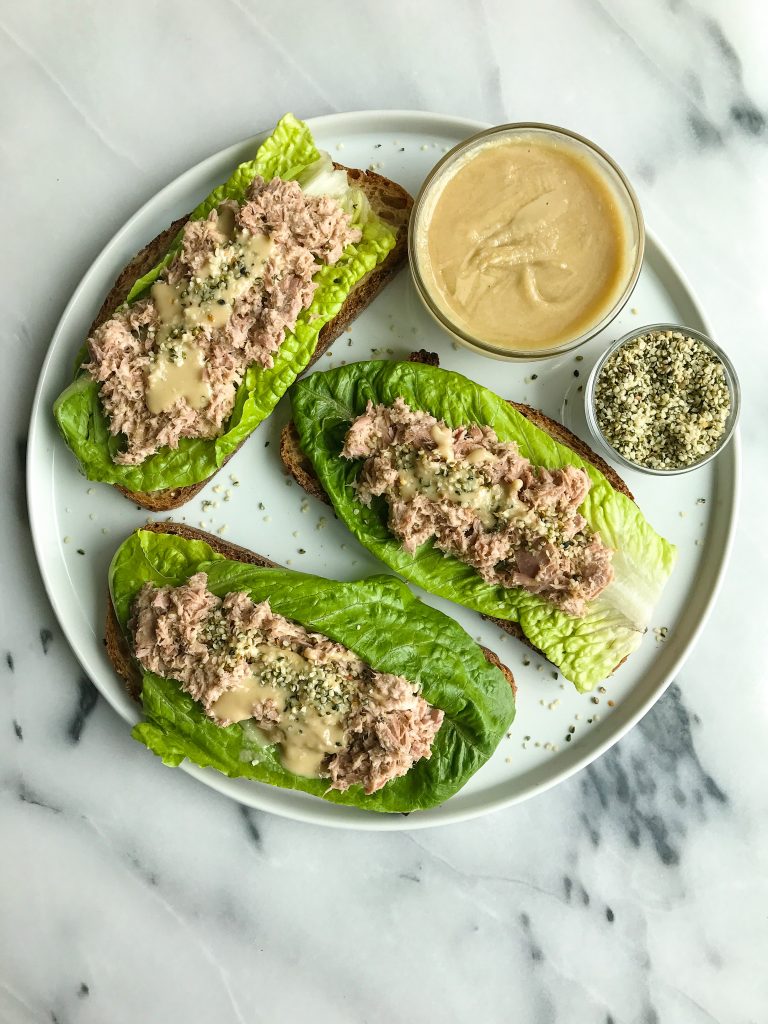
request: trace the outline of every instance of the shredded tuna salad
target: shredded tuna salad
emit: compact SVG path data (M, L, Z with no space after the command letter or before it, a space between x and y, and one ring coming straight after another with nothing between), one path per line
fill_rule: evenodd
M444 715L420 696L417 686L401 676L376 672L347 648L272 611L267 601L256 604L245 593L230 593L221 600L208 590L206 573L197 573L183 586L158 588L146 583L134 602L130 626L136 658L145 669L179 682L218 726L251 718L271 743L278 743L285 768L330 780L330 788L342 791L359 782L368 795L406 772L421 758L428 758Z
M175 449L182 437L212 438L220 434L233 409L236 390L250 364L270 368L287 331L294 329L300 312L311 304L316 285L312 279L318 263L336 264L346 246L362 237L334 198L307 196L296 182L274 179L266 184L258 175L250 186L244 206L226 200L204 220L190 221L184 226L182 247L147 297L119 311L88 338L89 359L84 368L100 384L100 398L113 435L125 435L126 447L114 457L118 464L137 465L164 445Z
M367 506L375 496L383 496L388 504L390 529L409 553L431 539L439 550L472 566L486 582L521 588L541 596L572 616L584 616L588 603L602 592L613 579L612 554L578 511L591 486L586 471L569 465L554 471L532 465L520 452L515 442L501 442L491 427L472 425L452 429L429 414L412 410L400 397L390 406L368 404L366 412L352 423L341 455L350 459L365 459L356 482L358 498Z

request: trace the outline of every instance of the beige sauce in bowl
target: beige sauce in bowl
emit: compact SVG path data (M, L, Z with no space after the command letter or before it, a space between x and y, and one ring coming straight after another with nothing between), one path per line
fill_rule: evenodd
M433 301L449 321L472 338L512 351L556 348L581 336L604 318L619 299L632 272L632 249L627 228L611 185L595 161L568 144L533 136L498 140L476 149L458 162L427 207L417 246L420 271Z

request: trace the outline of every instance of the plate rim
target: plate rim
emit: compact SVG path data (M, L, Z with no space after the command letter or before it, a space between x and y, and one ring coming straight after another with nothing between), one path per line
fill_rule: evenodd
M253 788L253 793L237 785L238 781L186 761L179 767L210 788L246 806L292 820L329 827L362 831L411 831L468 821L519 804L567 780L603 755L635 726L663 695L697 643L717 600L732 550L739 509L742 466L739 427L718 461L727 458L730 464L730 516L714 579L698 620L661 683L653 689L624 723L615 727L603 741L544 781L506 797L490 797L481 805L451 812L449 803L408 816L380 814L319 801L291 806L279 800L285 791L264 785ZM72 311L92 277L147 211L183 185L186 178L203 173L206 165L220 160L265 137L269 128L213 152L179 174L140 205L94 257L65 306L52 335L40 369L29 421L27 451L31 454L38 442L42 407L50 365ZM37 466L34 458L28 458L25 473L26 495L32 541L38 568L49 600L65 638L76 659L108 704L131 726L141 719L138 705L127 707L109 687L101 685L100 672L90 651L84 650L61 614L57 591L43 552L40 515L33 497L38 493ZM386 130L393 133L406 128L430 132L430 125L473 133L491 126L486 122L432 111L380 109L333 113L305 119L311 130L337 128L341 131L354 131L356 123L366 131L374 131L376 119L387 123ZM712 334L709 320L687 276L653 231L646 226L648 245L666 262L695 309L707 333Z

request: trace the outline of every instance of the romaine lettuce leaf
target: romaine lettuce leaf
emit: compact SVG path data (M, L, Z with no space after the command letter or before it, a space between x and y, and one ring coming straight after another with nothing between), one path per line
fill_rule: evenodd
M533 645L541 650L580 691L591 690L637 647L648 624L653 606L675 562L675 547L653 531L634 502L614 490L601 473L529 421L499 396L456 373L414 363L364 362L309 376L291 389L294 418L304 450L338 514L362 544L397 573L426 590L491 616L518 622ZM464 424L489 424L503 441L515 441L530 462L552 469L568 464L585 468L593 484L580 512L613 550L616 579L591 606L588 616L577 619L558 610L539 596L484 582L472 568L434 548L430 541L410 556L387 528L387 504L380 498L367 508L358 501L352 485L362 463L339 457L349 422L365 411L367 402L390 404L400 395L412 408L427 411L455 427Z
M99 399L98 385L82 370L54 403L54 416L83 473L90 479L120 485L132 491L147 492L197 483L215 472L240 443L268 416L290 384L307 365L315 349L321 328L336 315L355 284L384 260L396 241L393 231L376 217L369 217L363 222L359 215L354 219L364 235L358 244L347 246L340 260L334 266L322 266L315 275L318 285L310 308L302 312L293 332L287 334L270 370L251 366L238 390L235 407L224 433L216 439L182 439L177 450L162 449L137 466L117 465L112 459L121 446L121 438L112 436ZM203 218L226 197L242 201L253 176L295 178L321 158L307 126L289 114L280 121L272 135L262 143L253 161L240 165L227 182L215 190L192 212L192 219ZM135 283L127 299L129 303L142 296L169 263L180 245L181 235L177 236L163 261ZM344 207L360 190L351 186Z
M298 179L303 190L306 194L315 196L328 195L337 200L350 218L353 225L361 229L370 222L377 220L364 191L358 187L350 186L345 171L334 168L334 163L329 154L322 152L318 159L302 172Z
M210 590L220 596L232 591L247 592L255 602L267 599L276 611L347 646L378 670L400 674L421 685L425 699L446 712L430 759L419 761L406 776L392 781L369 797L356 785L344 793L328 790L327 780L301 778L283 769L275 748L262 746L246 723L219 728L175 682L146 672L143 677L142 702L147 720L135 727L132 734L170 765L178 765L184 758L234 777L244 777L310 793L334 802L377 811L404 812L435 806L454 794L490 757L514 717L514 695L502 672L488 664L477 644L450 618L417 600L403 583L390 576L379 576L347 584L280 569L264 569L223 558L203 542L141 530L128 537L115 554L109 572L110 591L119 624L125 633L133 599L143 584L179 585L196 571L206 571Z

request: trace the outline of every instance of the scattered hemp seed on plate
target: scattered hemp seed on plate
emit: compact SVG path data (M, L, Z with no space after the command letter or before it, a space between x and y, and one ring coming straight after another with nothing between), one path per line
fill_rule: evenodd
M731 398L723 364L716 354L702 341L678 331L656 331L642 334L624 344L607 359L597 378L594 399L597 422L607 442L623 457L641 466L661 470L681 469L698 462L714 449L724 434L731 409Z

